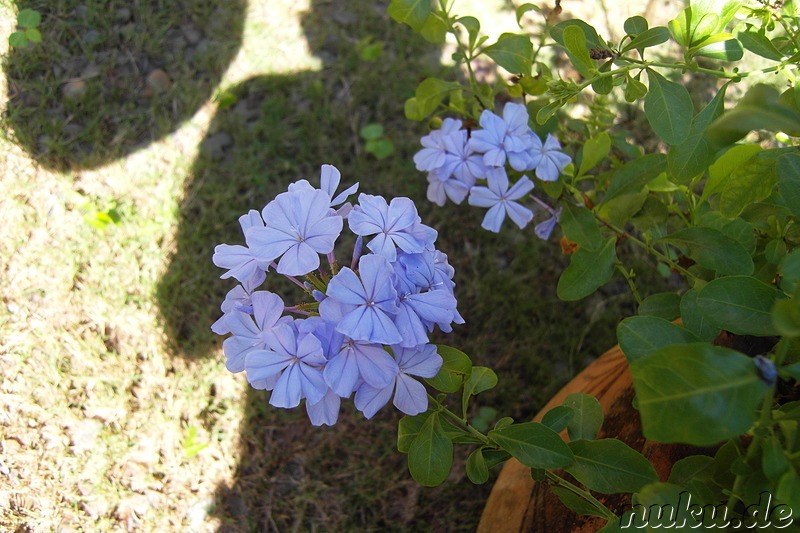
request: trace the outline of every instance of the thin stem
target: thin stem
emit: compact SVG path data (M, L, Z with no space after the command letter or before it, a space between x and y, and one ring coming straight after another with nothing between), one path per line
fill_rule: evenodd
M429 401L436 405L440 413L442 413L459 427L482 442L486 445L495 445L488 437L469 424L466 420L459 417L438 401L432 396L428 394Z
M625 278L630 288L633 295L637 302L640 306L643 300L636 286L635 281L635 273L626 269L620 261L616 261L615 265Z
M307 291L307 289L303 283L298 280L294 277L289 275L283 274L284 277L288 279L293 283L300 287L305 291ZM274 269L277 270L278 264L273 261L269 266Z
M586 500L596 508L609 520L614 520L617 516L603 504L595 498L587 491L573 484L547 469L545 473L548 479L562 487L567 489Z

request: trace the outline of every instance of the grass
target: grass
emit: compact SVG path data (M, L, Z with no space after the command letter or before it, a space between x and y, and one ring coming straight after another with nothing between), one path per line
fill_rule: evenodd
M0 186L0 266L4 311L0 316L0 449L0 527L13 531L409 531L472 531L491 485L473 486L464 477L467 449L458 450L452 474L440 488L422 488L412 481L394 444L398 414L387 409L368 422L348 404L334 428L312 428L302 412L271 409L264 394L248 389L243 376L226 372L219 340L208 330L229 287L209 260L215 244L242 242L236 217L263 204L297 178L316 180L321 163L336 164L348 184L359 180L361 192L414 198L425 222L439 230L439 245L455 266L459 309L468 323L435 340L458 347L497 372L502 386L478 399L519 420L529 419L542 403L589 360L615 343L614 324L634 311L623 281L616 280L587 302L562 303L554 295L556 279L566 261L555 243L541 243L526 232L507 230L497 236L480 229L480 213L463 205L435 208L425 200L425 180L410 160L426 127L403 119L403 99L412 94L419 75L448 74L438 50L387 18L384 4L364 1L260 2L193 0L86 1L16 2L17 9L32 7L43 12L43 44L5 54L6 100ZM359 131L369 123L381 124L397 149L393 157L379 160L366 153ZM383 51L376 61L364 61L359 44L381 42ZM87 223L115 206L117 219L101 230ZM155 70L164 70L170 83L153 89L146 78ZM4 36L12 31L14 12L6 5L2 14ZM67 96L64 89L71 80L83 81L85 93ZM513 31L513 14L502 10L498 16Z

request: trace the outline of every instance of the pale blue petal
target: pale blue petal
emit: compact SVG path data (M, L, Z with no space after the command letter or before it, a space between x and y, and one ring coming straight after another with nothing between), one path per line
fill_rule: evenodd
M295 244L288 249L281 258L276 269L278 273L293 276L299 276L307 274L318 268L320 264L319 254L305 242L295 242Z
M396 390L393 402L396 408L407 415L412 416L425 412L428 407L427 391L423 385L411 377L401 374L398 378L396 384Z
M431 378L437 375L441 368L443 363L442 357L436 352L436 346L428 344L416 349L406 349L399 352L393 348L398 359L398 363L403 373L417 376L425 378Z
M372 387L365 383L361 385L356 393L354 402L357 409L362 412L366 419L370 419L390 400L394 389L394 382L385 388L379 389Z
M323 372L324 378L329 387L340 397L348 397L354 391L359 380L359 373L358 364L353 351L349 349L345 349L327 363Z
M272 392L269 402L273 406L281 408L292 408L298 406L302 395L302 378L297 364L292 364L281 374Z
M320 369L312 367L303 363L297 363L298 373L302 391L302 397L306 398L312 403L316 403L322 400L328 389L327 385Z
M477 186L471 188L468 201L469 205L488 208L497 204L500 200L498 196L492 191L486 187Z
M503 221L506 213L503 203L498 203L488 210L482 222L481 226L485 229L492 232L499 233Z
M261 331L272 328L277 322L283 313L285 305L282 299L276 294L266 291L257 291L252 294L252 302L256 324Z
M321 165L320 178L320 188L327 193L332 199L340 182L341 174L339 170L332 165L326 164Z
M356 344L353 348L354 353L357 363L360 376L366 383L373 387L382 388L388 386L398 373L398 367L395 359L384 350L382 346L374 345L360 345Z
M513 201L508 201L505 205L508 216L518 227L523 228L533 219L533 212L529 209Z
M331 426L335 424L337 420L341 401L339 397L329 389L323 399L313 404L306 402L306 410L312 425L317 426L326 425Z
M327 294L329 298L324 301L323 304L333 299L344 304L359 305L364 304L366 297L363 285L357 275L349 267L344 267L330 280L327 290Z
M520 199L529 193L534 187L534 183L526 176L522 176L507 192L505 196L508 199L512 200L516 200Z
M338 205L342 203L351 195L358 191L359 183L357 182L342 192L338 195L331 201L331 205L334 206Z
M400 306L400 311L397 315L394 320L395 325L400 333L402 339L399 344L404 347L411 347L427 343L428 341L427 330L420 317L407 302Z
M411 306L415 313L419 315L424 321L439 323L451 321L453 310L455 309L457 302L455 298L445 290L436 290L407 296L407 305Z
M274 352L270 350L252 350L246 355L245 362L245 369L247 372L248 381L252 382L269 378L276 375L289 366L292 362L291 358Z
M252 340L241 337L233 336L223 340L223 350L226 357L226 367L230 372L235 373L242 372L245 368L245 360L247 353L254 350L254 346Z

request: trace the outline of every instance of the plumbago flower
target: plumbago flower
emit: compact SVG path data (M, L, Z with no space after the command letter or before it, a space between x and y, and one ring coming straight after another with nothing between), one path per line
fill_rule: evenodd
M322 165L319 189L302 179L292 184L259 212L253 210L239 219L247 246L222 244L215 248L213 263L227 270L221 278L234 278L241 283L230 291L222 305L223 316L211 326L220 335L232 334L222 344L230 372L246 372L249 384L257 389L270 391L270 405L288 409L303 403L313 425L331 425L336 422L342 399L355 395L356 406L369 419L394 396L394 406L410 416L427 410L427 389L417 378L434 378L443 362L427 335L437 327L446 332L464 321L456 309L452 268L447 262L447 256L435 248L436 231L423 224L411 199L398 197L388 202L380 196L361 194L356 206L345 202L357 189L357 184L336 195L341 175L334 166ZM302 290L303 301L287 307L282 298L260 286L276 273L286 277ZM344 228L344 218L357 240L350 267L338 267L333 249ZM328 269L322 270L320 255L326 257ZM430 152L424 159L433 161L438 156ZM362 255L365 238L367 253Z
M560 143L552 134L548 134L544 142L530 127L528 109L522 104L506 103L501 117L488 110L482 112L479 120L481 128L470 133L462 128L462 121L449 118L444 119L441 128L433 131L421 139L424 148L415 154L414 161L418 170L428 172L428 199L442 207L448 198L459 205L466 197L470 205L489 208L481 227L498 233L507 214L521 228L526 227L535 216L533 208L524 205L527 198L535 204L534 208L548 217L535 226L535 235L542 239L548 239L558 222L558 212L538 198L530 194L534 184L523 172L534 171L537 178L543 181L556 181L563 170L571 161L571 157L562 152ZM512 184L509 178L511 172L520 177ZM506 170L506 163L510 168L510 172Z

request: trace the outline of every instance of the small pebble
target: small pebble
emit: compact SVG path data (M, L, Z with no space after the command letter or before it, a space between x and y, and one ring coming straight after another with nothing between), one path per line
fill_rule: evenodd
M172 83L168 74L163 70L159 69L155 69L148 74L146 81L147 86L155 93L161 93L166 91L171 87Z
M62 88L62 95L68 100L75 101L80 99L86 94L88 87L85 81L76 78L68 81Z

